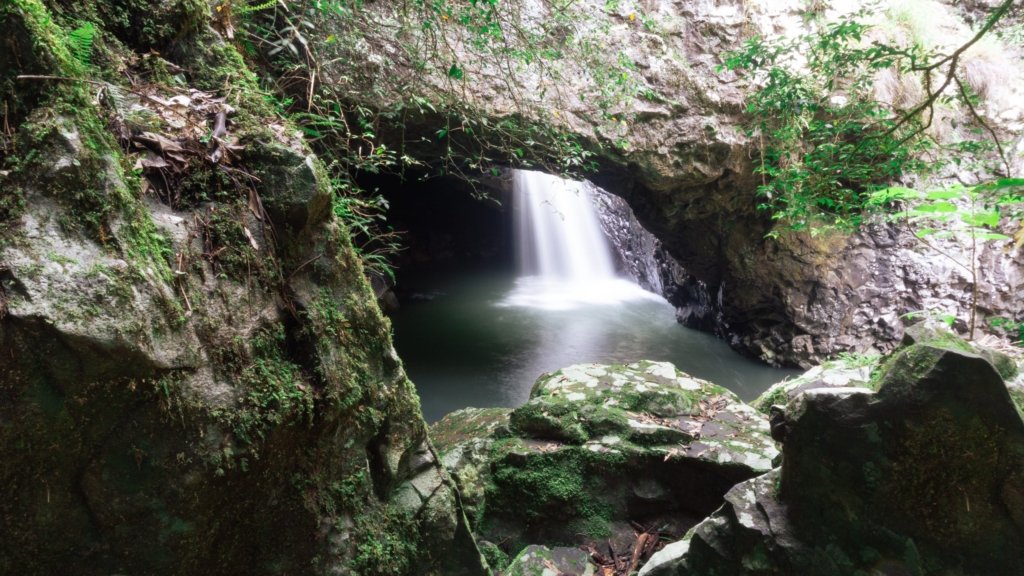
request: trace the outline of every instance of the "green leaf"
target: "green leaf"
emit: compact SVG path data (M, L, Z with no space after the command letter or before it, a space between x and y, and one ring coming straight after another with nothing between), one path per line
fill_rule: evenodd
M872 192L869 196L869 203L876 205L886 204L894 201L920 198L921 194L918 190L902 187L890 187Z
M979 212L962 216L963 221L970 225L979 227L983 226L993 228L997 226L1000 219L1000 215L998 211L993 210L988 212Z
M85 21L82 25L76 28L69 33L69 46L72 53L82 66L88 66L90 65L93 42L97 34L97 29L93 23Z
M1000 179L996 181L980 185L976 187L976 190L981 191L991 191L1009 188L1024 187L1024 179L1020 178L1008 178L1004 179Z
M1003 234L991 232L983 232L979 233L975 233L975 237L982 240L1010 240L1011 237Z
M915 207L911 213L920 214L951 213L957 212L957 207L951 203L947 202L935 202L933 203L926 203Z
M448 76L455 79L460 80L464 78L464 73L463 69L458 66L457 64L453 64L448 71Z
M926 193L926 199L931 200L944 200L958 198L962 197L963 190L959 189L946 189L942 190L933 190Z

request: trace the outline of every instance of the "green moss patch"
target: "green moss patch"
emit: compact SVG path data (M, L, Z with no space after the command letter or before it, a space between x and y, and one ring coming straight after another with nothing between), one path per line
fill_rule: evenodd
M386 508L378 511L372 509L361 514L355 520L356 536L355 555L348 563L349 568L361 576L406 576L415 572L421 555L420 538L417 519L404 512Z
M598 454L582 448L571 448L548 454L533 455L524 461L508 454L496 457L490 483L485 494L486 506L486 522L514 520L522 525L525 534L529 534L532 541L538 541L546 534L567 533L565 526L570 526L568 533L577 533L590 538L603 538L609 535L609 523L612 518L613 506L609 501L609 496L615 493L607 480L625 471L625 459L620 455ZM495 448L500 455L504 447L500 444ZM571 540L553 543L572 544Z
M466 408L447 415L430 427L430 437L439 452L443 455L450 449L462 442L474 439L485 438L495 435L501 436L508 424L510 408Z

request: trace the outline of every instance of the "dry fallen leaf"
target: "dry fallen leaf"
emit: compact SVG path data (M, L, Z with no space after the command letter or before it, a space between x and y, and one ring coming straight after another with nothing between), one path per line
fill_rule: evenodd
M259 251L259 246L254 237L250 231L247 227L243 226L243 231L245 235L249 241L251 245L254 250Z

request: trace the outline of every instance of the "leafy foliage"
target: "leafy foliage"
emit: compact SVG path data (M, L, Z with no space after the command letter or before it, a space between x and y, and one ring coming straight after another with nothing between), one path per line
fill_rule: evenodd
M920 241L967 272L972 284L969 327L972 339L977 325L979 281L978 242L1012 240L998 230L1002 218L1020 219L1020 180L1010 178L1010 161L996 131L979 111L981 99L970 83L963 61L965 54L1011 10L1013 0L1005 0L996 7L970 40L948 52L917 42L905 47L887 42L884 34L861 22L868 14L861 12L836 22L819 23L816 31L793 40L752 39L726 57L723 68L746 71L757 89L749 100L750 134L759 143L760 163L755 171L762 176L758 206L780 222L768 235L775 236L786 230L854 229L873 211L895 212L893 219L906 223ZM953 187L923 192L890 184L911 174L924 175L946 164L974 163L990 174L1008 176L983 185ZM949 143L936 135L937 107L960 109L974 125L972 135ZM899 86L920 87L920 93L886 100L878 97L878 83L885 77ZM967 243L966 256L960 256L939 243L946 238ZM997 156L1001 163L984 167L983 156ZM1014 237L1016 248L1024 242L1024 225Z
M265 0L267 1L252 5L246 5L235 9L238 13L242 14L270 9L278 3L278 0Z
M372 195L364 190L352 187L349 183L334 180L334 190L333 209L335 216L348 225L349 232L356 241L355 249L363 264L371 272L395 282L395 277L389 258L402 249L400 235L387 224L386 211L388 207L388 201L380 194Z
M960 56L990 26L1005 14L1011 2L1003 2L976 37L949 55L916 43L905 47L886 42L880 32L861 22L868 14L861 12L841 21L819 24L818 30L790 41L754 38L726 57L723 68L747 71L756 89L746 106L751 118L749 132L759 144L760 160L757 171L762 177L759 207L783 223L782 229L804 230L822 226L852 229L862 223L873 191L909 174L925 174L947 161L984 153L1002 145L977 111L977 97L960 77ZM950 144L937 139L930 129L936 121L935 107L940 104L970 110L975 121L988 131L980 137ZM884 74L904 84L923 86L923 93L918 100L885 102L875 96L876 84Z
M94 24L90 22L85 22L68 33L68 45L75 59L83 66L89 66L91 63L91 59L93 44L98 31Z
M1020 322L1004 317L995 317L987 319L989 324L992 328L1002 331L1007 334L1019 345L1024 345L1024 322Z
M929 147L927 140L911 137L917 122L897 126L898 119L887 106L872 97L874 72L897 65L901 55L914 62L918 56L912 52L902 54L890 47L861 48L868 26L851 20L824 25L822 31L785 42L753 38L741 50L728 55L724 67L753 71L753 81L761 85L748 102L747 110L752 118L750 133L761 141L759 173L762 177L759 208L770 211L773 217L796 231L823 224L851 228L861 224L864 204L871 187L889 182L907 172L923 168L916 155Z
M1006 178L970 187L959 185L924 192L903 187L891 187L875 191L868 198L867 205L889 210L896 206L902 207L902 211L894 214L890 218L904 222L920 241L964 270L970 276L973 287L969 324L970 338L974 337L977 321L977 304L980 278L978 267L978 242L1014 240L1017 248L1024 243L1024 226L1020 227L1015 238L999 232L998 228L1005 215L1019 219L1024 202L1024 179ZM959 257L934 241L946 238L967 242L968 249L966 258ZM1013 329L1015 322L1009 319L997 319L995 326ZM939 317L952 327L955 319L952 315L944 314ZM920 311L911 314L924 314Z

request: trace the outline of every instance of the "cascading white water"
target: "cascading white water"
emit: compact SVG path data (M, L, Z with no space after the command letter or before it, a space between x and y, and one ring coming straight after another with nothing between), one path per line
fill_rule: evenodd
M520 273L555 280L574 282L610 280L616 278L611 252L600 226L589 191L580 183L537 172L518 170L513 175L515 200L518 204L515 216L515 229Z
M523 306L548 309L568 309L587 304L610 304L638 298L661 299L629 281L616 276L611 249L601 229L591 194L583 184L539 172L515 170L513 174L513 196L517 258L520 276L513 291L501 304L508 306Z

